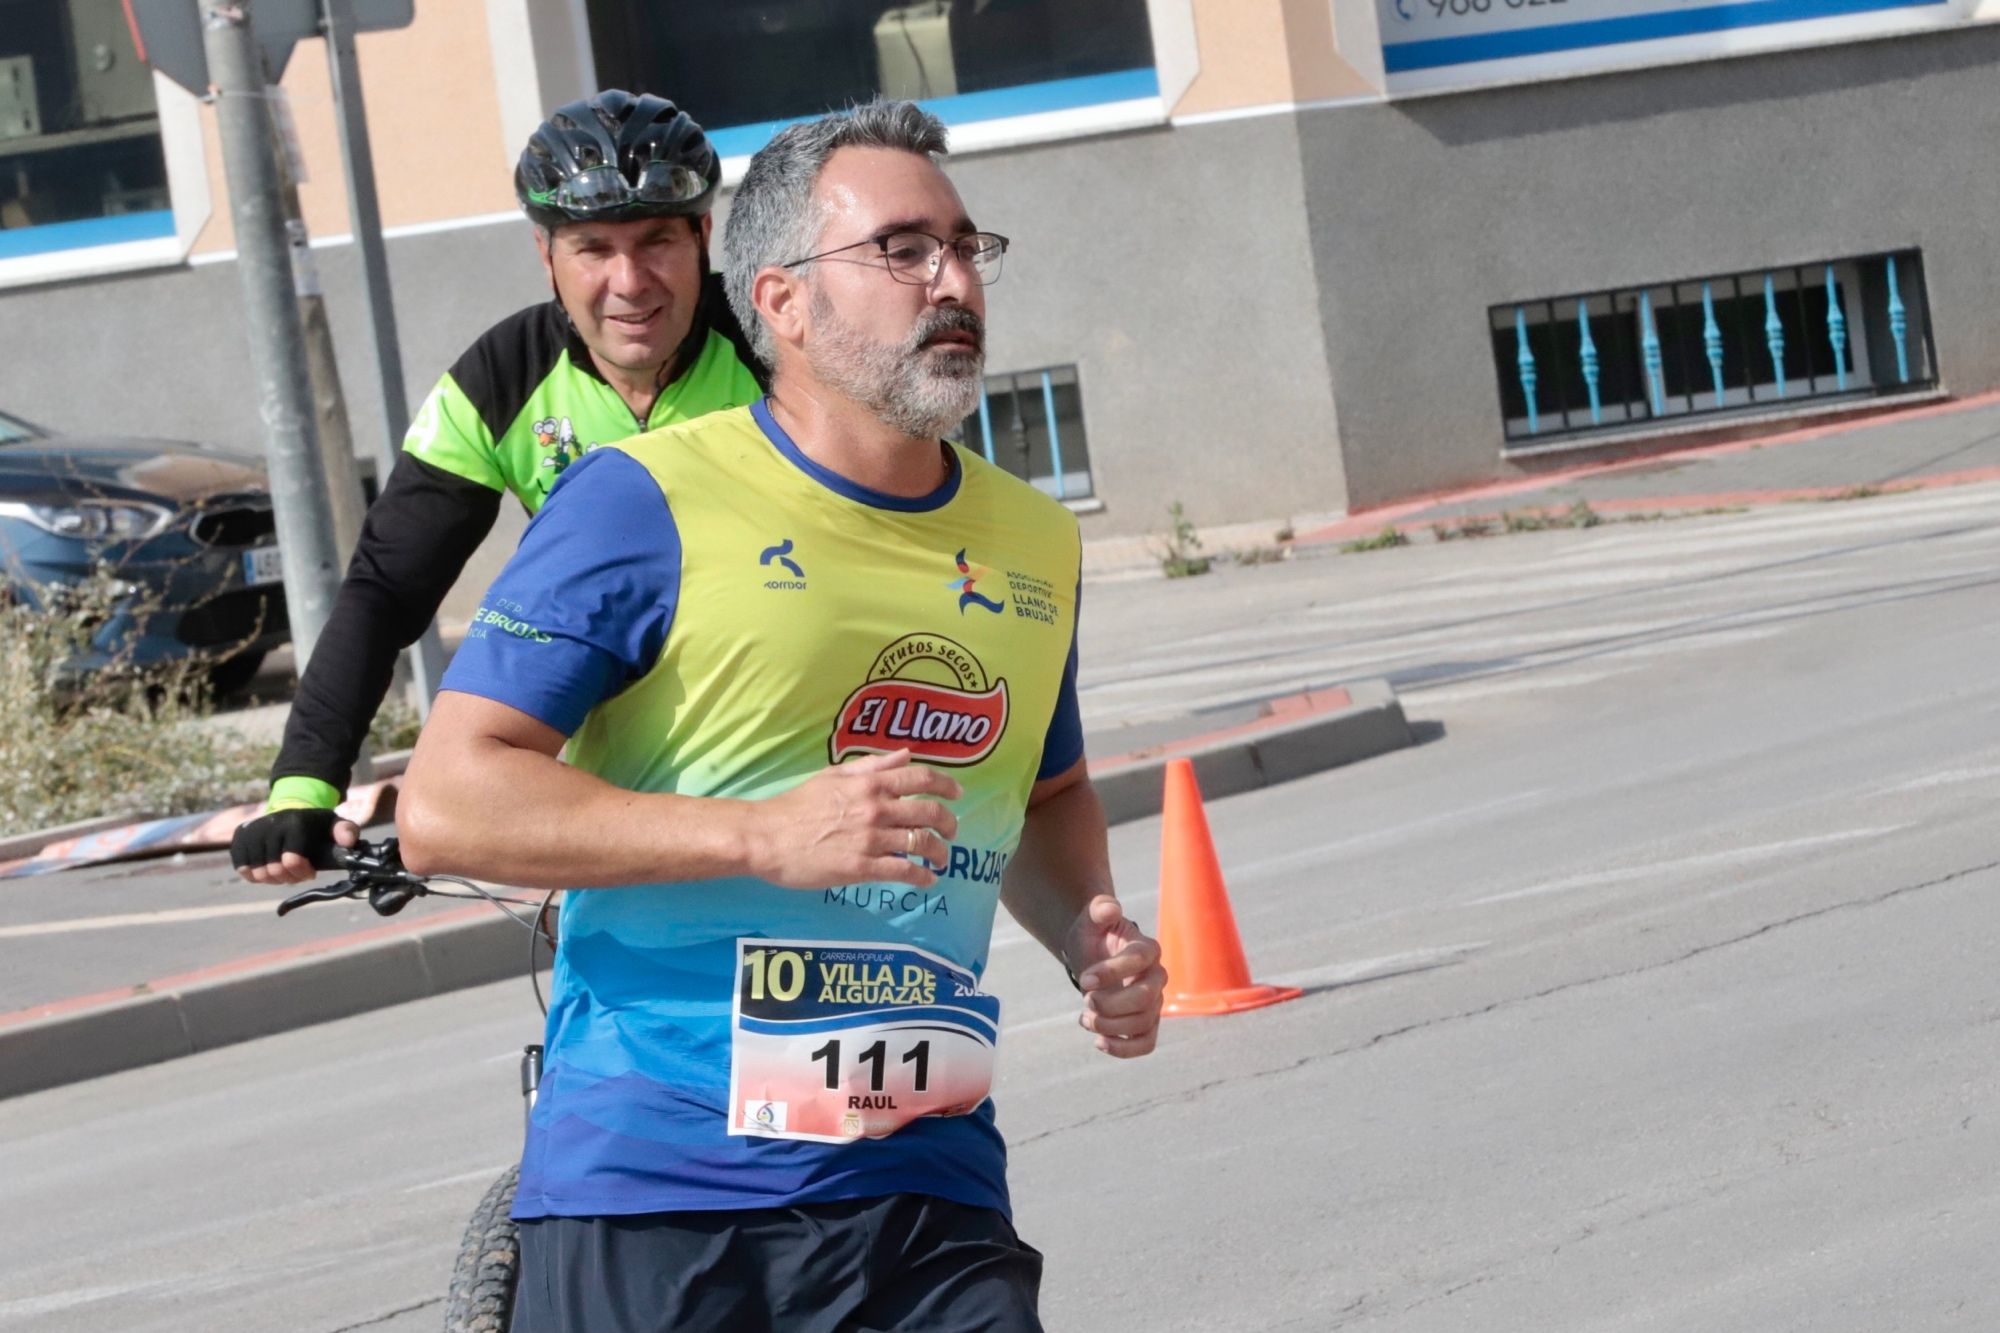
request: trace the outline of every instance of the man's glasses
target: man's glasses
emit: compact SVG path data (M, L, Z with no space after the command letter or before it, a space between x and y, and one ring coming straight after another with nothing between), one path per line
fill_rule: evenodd
M972 232L947 241L920 231L900 231L869 238L786 263L781 267L792 268L827 257L868 246L876 247L884 266L894 279L911 285L928 286L936 280L948 250L965 265L977 283L987 285L998 279L1010 239L994 233Z

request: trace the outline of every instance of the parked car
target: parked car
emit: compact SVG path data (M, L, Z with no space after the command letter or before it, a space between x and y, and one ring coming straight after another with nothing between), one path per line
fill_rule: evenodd
M72 665L85 673L115 662L141 667L188 659L207 667L220 695L247 686L267 652L290 640L271 499L265 471L257 460L185 443L139 438L60 436L0 412L0 562L9 595L39 606L89 578L98 566L108 566L120 592L114 611L94 632L90 654Z

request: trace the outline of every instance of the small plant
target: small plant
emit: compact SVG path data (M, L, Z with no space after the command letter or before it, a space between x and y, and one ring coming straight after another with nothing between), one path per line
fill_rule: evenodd
M1504 532L1513 533L1542 530L1550 526L1550 520L1538 511L1528 511L1520 513L1509 511L1502 511L1501 522Z
M1203 546L1194 523L1188 518L1180 501L1176 500L1169 506L1170 530L1159 554L1162 569L1167 578L1193 577L1209 572L1213 558L1198 554Z
M1584 500L1580 498L1570 506L1563 519L1569 527L1583 529L1601 525L1605 520Z
M1340 549L1345 553L1356 553L1400 547L1410 545L1409 537L1393 526L1387 526L1374 536L1360 539L1343 544Z
M1280 545L1267 545L1240 549L1231 553L1230 557L1233 562L1239 565L1250 566L1285 562L1292 554L1290 548Z
M183 659L145 668L117 658L85 671L95 635L116 616L142 617L148 609L134 604L132 590L106 568L80 583L36 588L0 604L0 834L20 833L104 814L185 814L257 795L264 783L269 751L210 721L212 703L205 662Z
M1866 499L1897 493L1901 488L1886 488L1872 484L1856 484L1834 493L1813 497L1823 502L1837 502Z
M401 695L393 693L387 697L371 722L368 739L371 749L378 754L413 748L421 728L422 721L415 708Z
M1446 541L1493 536L1497 528L1493 520L1480 517L1465 517L1451 522L1433 523L1431 528L1439 541Z

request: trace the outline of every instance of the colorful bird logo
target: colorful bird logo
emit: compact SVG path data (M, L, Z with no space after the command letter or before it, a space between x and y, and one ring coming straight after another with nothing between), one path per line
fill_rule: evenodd
M996 614L1004 610L1004 603L990 599L974 591L977 581L990 576L990 570L968 564L965 548L961 548L955 557L956 565L961 577L948 582L946 586L959 591L959 608L962 616L968 605L977 605Z

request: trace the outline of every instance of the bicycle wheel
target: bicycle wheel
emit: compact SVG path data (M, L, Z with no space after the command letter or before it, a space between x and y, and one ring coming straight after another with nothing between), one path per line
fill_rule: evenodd
M509 1167L487 1190L468 1223L450 1284L446 1308L445 1333L507 1333L514 1306L519 1256L516 1226L509 1216L518 1184L519 1164Z

